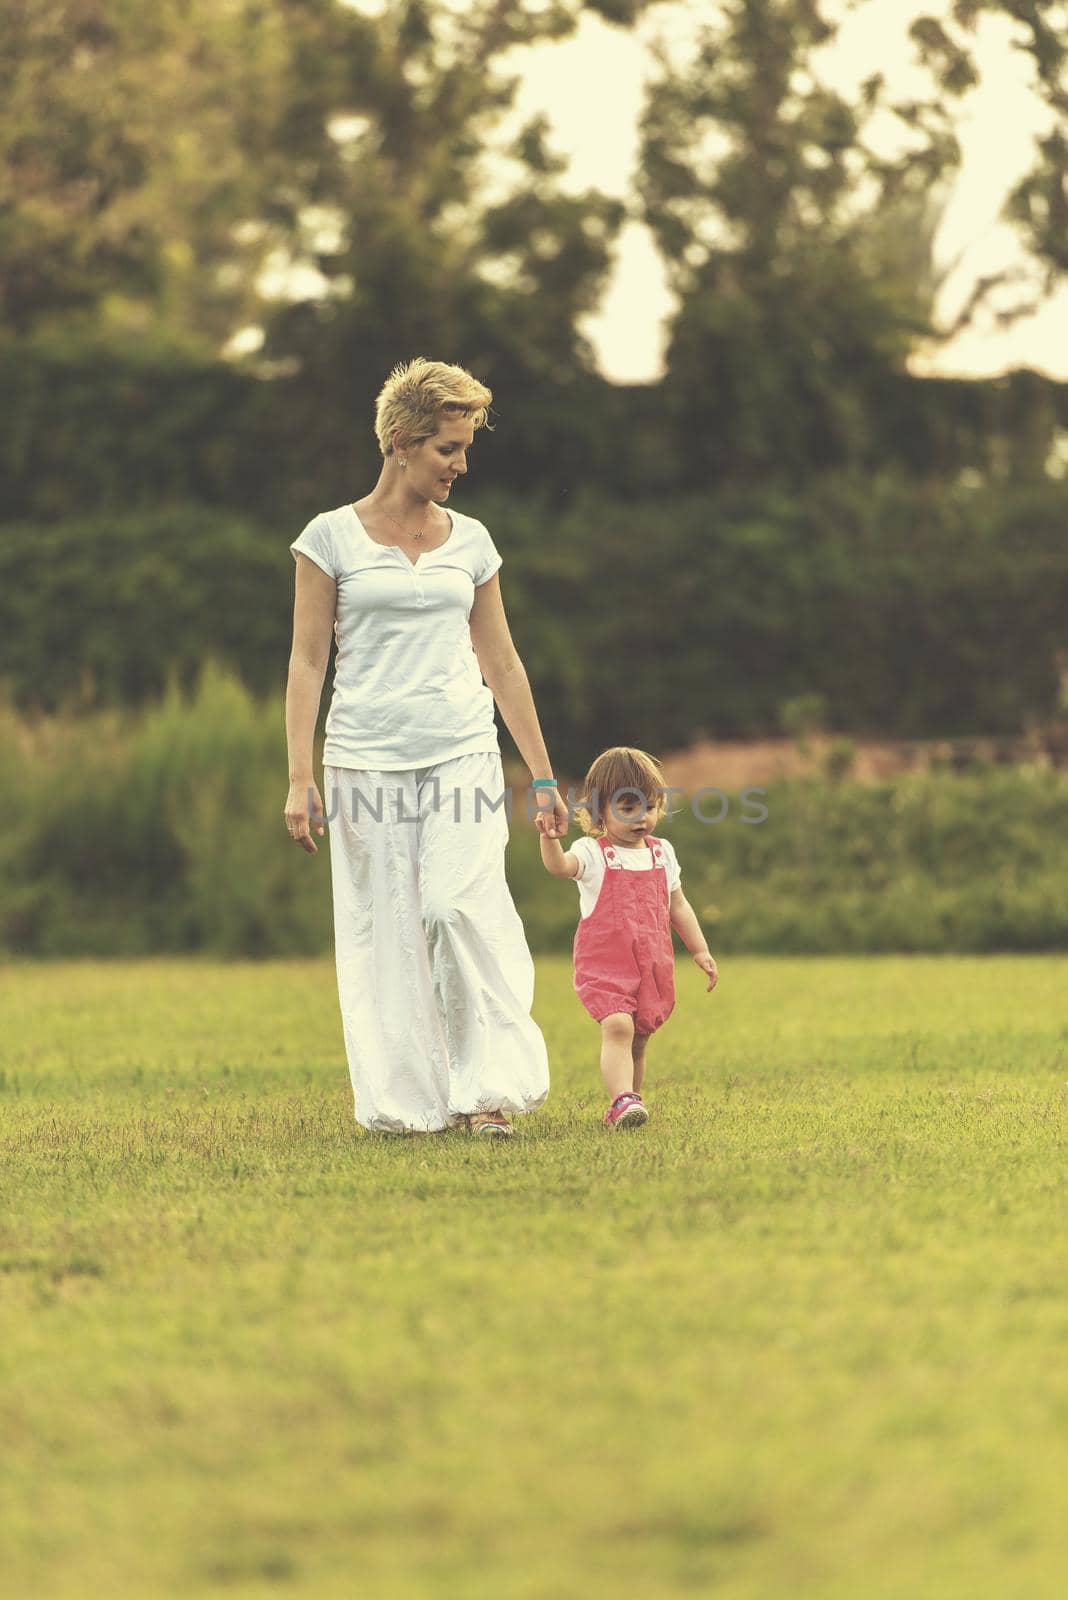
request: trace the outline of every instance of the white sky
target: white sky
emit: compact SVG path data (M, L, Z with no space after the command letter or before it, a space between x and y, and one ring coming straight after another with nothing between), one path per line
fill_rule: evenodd
M658 34L680 49L715 0L676 0L655 7L635 29L616 29L587 13L573 37L516 51L505 64L522 73L513 128L540 109L551 119L554 149L570 158L567 183L577 191L593 185L620 197L628 190L637 161L637 125L645 76L654 68L649 43ZM1034 92L1032 58L1012 44L1024 34L1011 19L986 17L975 38L981 84L961 101L957 131L963 162L935 247L940 264L965 253L943 288L937 309L938 322L948 326L978 277L1026 260L1015 231L996 219L1009 188L1032 164L1033 137L1051 122ZM661 372L665 318L673 306L659 257L645 225L629 222L618 239L616 268L600 308L584 325L606 376L620 383L653 380ZM915 372L984 377L1025 365L1061 379L1068 378L1068 284L1035 315L1002 330L989 308L947 346L913 358ZM930 88L926 74L915 66L906 27L916 14L946 15L949 0L869 0L842 25L834 46L820 54L818 69L822 80L848 94L872 71L884 70L892 95ZM890 154L899 121L889 117L886 131L868 130L871 142ZM1019 286L995 292L993 307L1027 297Z

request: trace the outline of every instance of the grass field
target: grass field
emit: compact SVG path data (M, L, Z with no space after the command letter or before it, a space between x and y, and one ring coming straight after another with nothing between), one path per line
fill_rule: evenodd
M716 1596L718 1600L1039 1600L1063 1594L1068 1560L1068 1314L1064 1135L1068 1072L1068 958L725 961L716 994L682 961L676 1014L650 1047L645 1130L604 1134L594 1027L572 994L565 961L540 960L536 1014L550 1042L553 1094L508 1145L480 1145L459 1133L415 1141L368 1137L354 1129L330 962L222 966L166 961L8 968L0 980L0 1372L0 1593L21 1599L188 1596L499 1600Z

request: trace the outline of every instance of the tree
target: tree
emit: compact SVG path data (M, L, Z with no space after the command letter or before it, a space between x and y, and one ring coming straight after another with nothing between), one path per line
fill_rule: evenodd
M1068 268L1068 89L1064 73L1068 54L1068 15L1060 0L953 0L948 18L920 17L909 29L924 63L931 68L942 91L955 97L963 94L978 80L970 45L984 16L1006 16L1018 24L1016 46L1034 58L1036 93L1051 113L1049 130L1037 136L1035 165L1012 189L1003 208L1004 218L1016 226L1039 271L1039 281L1026 296L996 310L996 319L1004 326L1034 312L1055 289ZM1027 281L1032 274L1013 268L981 277L953 324L940 331L947 340L972 321L994 291L1007 284Z
M285 170L274 136L282 69L288 48L286 6L246 0L153 0L5 0L0 68L0 326L21 337L39 329L86 322L118 329L163 327L208 353L249 313L270 239L247 226Z
M546 0L476 0L461 7L447 0L403 0L375 18L334 0L153 0L6 0L0 58L0 325L20 335L74 316L127 327L162 325L217 351L243 324L261 322L279 354L300 353L302 322L329 321L332 305L347 300L349 318L391 328L394 345L401 325L440 335L447 308L476 294L503 333L527 309L535 312L523 352L546 365L572 356L574 318L594 302L621 209L598 195L566 196L556 182L563 164L548 151L545 126L536 121L521 131L513 149L514 191L491 207L482 196L483 154L519 83L496 66L505 51L572 31L584 9L629 25L651 0ZM314 267L319 279L293 312L294 294L264 293L264 271Z
M594 351L576 329L581 316L596 306L610 266L612 241L624 217L624 206L594 190L570 195L559 184L566 163L551 150L545 118L533 118L502 148L498 131L514 100L519 77L500 64L506 50L569 33L585 8L623 26L634 21L650 0L607 0L587 8L571 0L536 6L515 0L486 0L462 7L407 0L378 18L348 16L352 48L331 51L331 67L305 91L314 99L294 120L286 142L318 176L313 190L322 232L311 258L332 292L308 294L266 316L263 359L300 369L320 397L333 396L337 410L322 424L337 431L331 454L352 452L342 432L353 416L366 417L374 394L391 366L404 355L431 354L467 365L509 399L509 430L492 442L494 472L524 489L543 478L545 456L586 458L595 449L591 395L597 381ZM288 227L297 236L302 206L294 195ZM534 453L522 436L539 440Z
M689 480L771 473L797 480L825 466L871 462L887 452L884 404L918 339L935 337L934 304L941 277L931 261L934 234L960 154L948 98L974 83L974 66L963 49L919 20L911 31L936 71L937 90L925 101L894 101L880 72L864 82L853 105L821 83L812 67L812 54L836 35L825 0L725 0L718 22L702 29L693 61L679 69L659 50L660 73L643 116L641 206L668 263L669 277L680 298L668 354L668 389L677 424L691 432ZM881 111L891 111L914 137L902 154L884 158L867 141L868 122Z
M546 451L594 451L595 356L576 324L598 301L625 208L597 191L567 194L543 118L530 120L503 149L501 130L520 81L507 52L572 32L585 10L628 27L653 0L399 0L374 17L338 0L90 0L1 0L9 15L0 57L0 331L17 337L139 332L164 351L176 341L209 358L235 353L234 335L258 327L263 347L244 356L248 371L294 378L294 426L310 444L306 471L321 484L325 466L348 473L353 417L366 418L373 393L398 358L423 352L462 362L526 407L506 438L495 442L495 466L524 488L541 476ZM541 441L534 453L520 441L524 430ZM497 141L492 187L487 157Z

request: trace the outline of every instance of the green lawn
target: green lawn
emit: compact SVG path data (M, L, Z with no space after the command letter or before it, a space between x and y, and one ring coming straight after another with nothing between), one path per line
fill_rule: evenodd
M718 992L681 961L677 1013L650 1046L645 1130L603 1133L595 1029L572 993L565 961L540 960L536 1012L551 1045L553 1094L509 1144L371 1138L354 1129L330 962L217 965L172 961L9 968L0 980L0 1592L22 1600L188 1596L497 1600L716 1596L718 1600L1038 1600L1061 1595L1068 1562L1068 1280L1064 1200L1068 958L725 960Z

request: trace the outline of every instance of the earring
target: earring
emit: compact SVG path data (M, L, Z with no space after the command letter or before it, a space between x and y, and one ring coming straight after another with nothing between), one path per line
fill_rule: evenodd
M406 468L407 464L407 460L402 458L399 462L400 467Z

